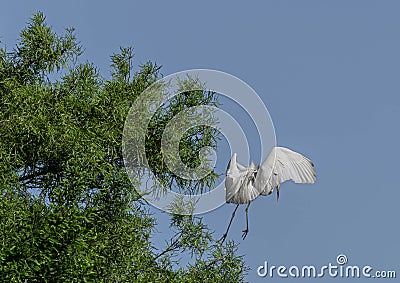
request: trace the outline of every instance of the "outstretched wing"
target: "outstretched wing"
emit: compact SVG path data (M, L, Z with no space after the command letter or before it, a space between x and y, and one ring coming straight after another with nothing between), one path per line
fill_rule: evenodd
M316 172L313 163L309 159L302 155L287 148L281 147L274 147L270 154L268 155L267 159L263 162L258 171L255 182L255 187L259 190L261 190L261 194L268 195L275 187L284 182L290 180L294 181L296 183L314 183L316 179Z

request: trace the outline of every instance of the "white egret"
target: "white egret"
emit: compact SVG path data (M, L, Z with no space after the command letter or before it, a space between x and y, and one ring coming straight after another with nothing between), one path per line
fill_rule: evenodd
M233 212L228 226L226 232L221 239L223 243L227 235L237 209L240 204L247 204L246 209L246 228L243 232L242 238L245 239L249 231L248 226L248 209L251 202L260 195L266 196L271 194L277 188L277 201L279 198L280 184L286 181L291 180L297 183L314 183L316 179L316 172L313 163L309 159L302 155L287 148L281 147L274 147L271 151L268 156L260 166L252 162L248 168L237 162L237 154L234 153L228 165L225 182L226 194L226 202L237 204Z

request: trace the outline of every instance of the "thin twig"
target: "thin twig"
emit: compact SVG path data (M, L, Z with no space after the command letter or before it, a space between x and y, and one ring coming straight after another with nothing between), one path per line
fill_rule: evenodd
M177 245L181 237L180 235L178 238L177 236L177 239L172 242L164 251L157 255L154 259L156 260L160 257L169 252L172 251L178 247L173 247Z

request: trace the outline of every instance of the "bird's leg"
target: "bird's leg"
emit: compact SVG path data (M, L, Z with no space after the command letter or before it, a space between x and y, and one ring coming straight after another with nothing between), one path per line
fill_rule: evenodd
M277 203L279 199L280 188L280 185L278 182L277 189Z
M248 226L248 209L250 205L251 202L249 202L245 210L246 214L246 229L241 232L243 232L242 236L243 240L245 239L249 231Z
M218 242L221 242L221 244L224 242L226 238L231 225L237 209L238 209L239 204L237 204L232 214L229 224L225 233Z

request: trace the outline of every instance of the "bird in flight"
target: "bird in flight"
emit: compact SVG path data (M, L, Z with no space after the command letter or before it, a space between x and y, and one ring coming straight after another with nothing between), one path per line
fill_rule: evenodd
M240 204L247 204L245 211L246 213L246 228L243 232L242 238L245 239L249 231L248 226L248 209L252 201L261 195L264 196L270 195L276 187L277 195L277 201L279 198L280 184L286 181L291 180L297 183L314 183L316 179L316 172L312 161L302 155L287 148L281 147L274 147L260 166L252 162L248 168L237 162L237 154L234 153L228 165L225 182L226 196L226 202L237 204L232 214L229 224L225 233L220 240L224 242L226 238L237 209Z

